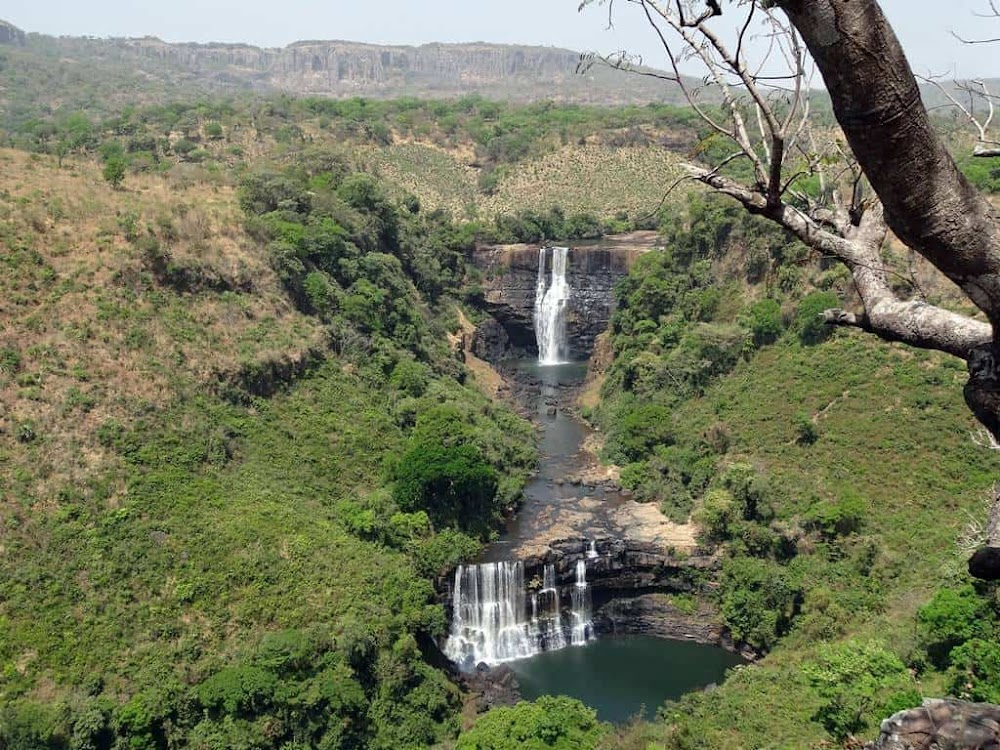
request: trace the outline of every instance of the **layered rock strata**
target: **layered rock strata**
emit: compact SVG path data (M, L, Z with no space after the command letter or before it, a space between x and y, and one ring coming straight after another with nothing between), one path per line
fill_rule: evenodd
M482 274L485 304L495 323L487 323L473 338L473 353L495 364L505 359L537 355L533 316L538 279L540 254L538 245L482 246L471 255L470 262ZM570 293L566 319L571 359L582 360L590 357L596 337L606 330L614 310L614 286L628 271L637 256L650 248L652 237L646 246L617 245L613 242L569 248L567 274ZM551 253L547 253L547 263L551 264Z

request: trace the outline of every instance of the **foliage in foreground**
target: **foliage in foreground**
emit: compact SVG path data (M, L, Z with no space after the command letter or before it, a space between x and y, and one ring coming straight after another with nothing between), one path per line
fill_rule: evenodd
M532 702L521 702L514 706L497 708L478 718L474 726L461 735L455 750L596 750L609 732L609 727L597 720L595 711L576 700L562 696L544 696Z

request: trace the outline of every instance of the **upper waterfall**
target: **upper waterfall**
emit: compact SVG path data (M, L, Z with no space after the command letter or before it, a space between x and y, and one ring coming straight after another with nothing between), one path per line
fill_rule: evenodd
M539 262L534 311L534 321L538 352L538 362L544 366L567 363L569 349L566 330L566 312L570 294L570 290L566 274L569 247L552 247L552 265L550 282L546 285L546 257L548 248L542 247L539 251Z

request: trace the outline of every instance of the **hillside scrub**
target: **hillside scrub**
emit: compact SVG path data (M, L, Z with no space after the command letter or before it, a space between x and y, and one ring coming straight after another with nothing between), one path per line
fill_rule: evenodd
M723 558L716 603L729 633L766 655L758 664L737 670L714 692L689 696L661 709L661 723L634 726L619 742L678 748L698 747L805 746L871 735L886 713L918 702L919 695L994 695L995 653L987 646L995 628L995 596L990 586L969 586L958 541L966 514L979 512L998 468L996 454L969 444L974 425L955 386L965 371L958 360L867 341L863 336L813 326L817 308L848 298L852 289L777 230L716 199L693 197L684 214L664 218L665 250L643 255L617 289L618 307L611 325L614 358L593 416L606 435L605 457L623 464L622 481L678 519L693 519L700 527L700 542ZM947 285L927 285L929 294L947 294ZM919 544L911 535L914 528L923 529Z
M504 509L514 502L536 456L529 424L477 392L446 336L462 278L466 235L443 216L394 202L373 177L315 160L261 166L243 177L239 190L209 190L199 209L161 191L158 177L140 176L117 192L102 184L91 197L72 176L56 173L41 201L29 191L3 198L8 327L2 349L0 382L18 420L0 435L4 555L0 556L0 744L9 747L393 748L426 747L456 735L460 695L445 673L427 660L428 646L448 624L430 581L477 551ZM451 514L420 488L427 478L447 482L465 477L482 502ZM98 252L91 252L76 202L90 200L119 209ZM405 469L408 448L449 452L450 428L461 425L461 454L416 474ZM27 186L50 175L46 163L5 153ZM101 459L52 476L44 466L77 451ZM208 209L246 225L220 236ZM134 371L120 376L97 365L116 357ZM73 170L97 171L98 165L75 160ZM80 222L76 243L62 233ZM92 306L96 313L85 322L75 314Z

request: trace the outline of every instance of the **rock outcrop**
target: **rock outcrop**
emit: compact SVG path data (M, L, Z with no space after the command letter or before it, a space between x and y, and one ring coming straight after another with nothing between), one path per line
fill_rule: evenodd
M472 265L482 273L485 305L506 335L505 352L496 345L502 341L492 326L484 330L478 355L496 364L502 356L519 357L537 354L533 318L540 257L538 245L502 245L479 247L470 258ZM588 358L593 348L596 337L607 329L614 307L614 286L628 271L637 256L652 246L653 236L643 234L639 240L622 244L611 239L606 243L590 243L570 248L567 274L570 292L567 326L571 357L577 361Z
M342 97L395 97L403 95L439 98L476 93L492 98L525 101L548 99L613 104L680 101L680 89L605 66L597 66L583 75L577 73L579 52L554 47L481 43L429 44L419 46L379 45L337 40L303 40L281 48L264 48L246 44L214 43L169 43L150 36L138 38L46 38L66 55L121 61L150 73L165 72L219 87L287 91L300 94Z
M536 576L540 579L544 565L554 564L557 583L562 586L574 583L576 563L583 558L587 563L587 580L593 587L595 599L599 596L611 598L618 593L630 594L646 591L694 592L700 590L705 571L715 571L718 559L710 555L681 553L656 544L625 539L594 539L595 557L589 555L590 539L566 539L552 542L546 554L530 557L524 561L526 580Z
M22 46L25 44L26 40L25 32L10 23L0 19L0 44Z
M683 611L674 604L669 594L686 593L703 593L705 582L713 577L718 565L716 558L710 555L681 553L656 544L620 539L599 539L594 542L596 557L590 552L590 541L583 539L568 539L553 543L548 553L525 561L526 580L541 579L543 566L548 563L555 566L557 583L562 587L574 584L577 560L585 559L587 564L587 581L591 588L594 631L600 634L642 634L703 643L733 645L726 642L726 635L716 611L702 599L694 611Z
M865 746L870 750L1000 750L1000 706L992 704L974 703L952 699L926 699L921 707L900 711L882 722L879 739Z
M525 586L530 592L543 586L545 566L554 566L555 584L564 592L576 583L576 567L579 560L586 559L587 581L591 592L593 628L597 634L641 634L724 646L749 658L757 656L752 651L732 642L725 631L718 614L703 596L697 598L693 611L679 609L670 594L703 594L717 572L719 560L711 555L682 553L651 543L617 539L600 539L591 541L586 539L566 539L553 542L544 554L530 556L523 560ZM438 578L437 588L443 602L450 611L452 604L452 586L454 574Z

